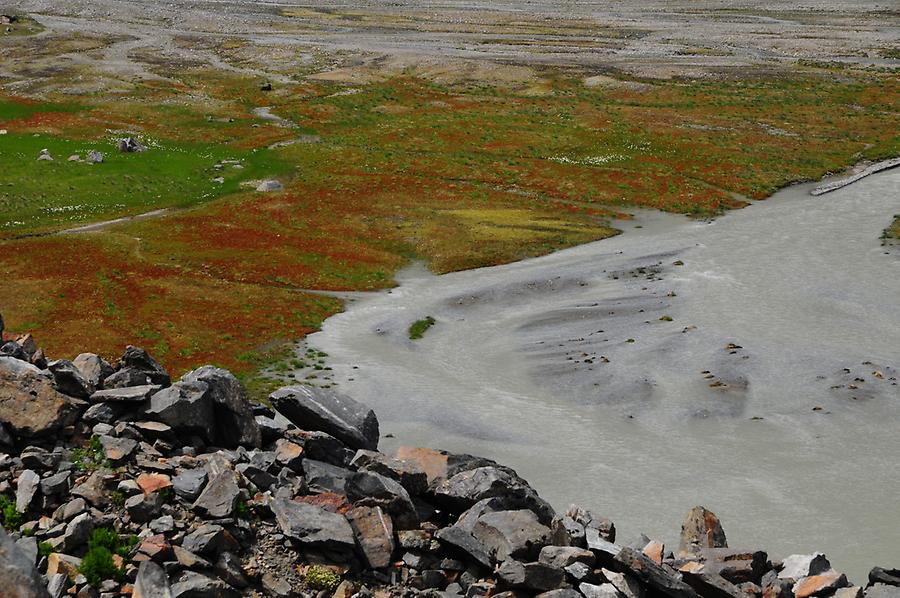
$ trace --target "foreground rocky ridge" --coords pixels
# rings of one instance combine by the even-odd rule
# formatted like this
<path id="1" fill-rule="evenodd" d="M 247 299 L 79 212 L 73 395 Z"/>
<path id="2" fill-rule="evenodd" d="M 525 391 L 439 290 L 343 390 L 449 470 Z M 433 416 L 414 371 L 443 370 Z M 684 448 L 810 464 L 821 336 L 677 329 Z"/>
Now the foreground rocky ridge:
<path id="1" fill-rule="evenodd" d="M 52 596 L 107 597 L 333 596 L 337 598 L 399 596 L 541 598 L 788 598 L 900 598 L 900 570 L 874 568 L 865 590 L 832 569 L 824 554 L 794 555 L 777 562 L 762 551 L 730 549 L 716 515 L 699 506 L 690 511 L 682 527 L 681 542 L 675 551 L 645 537 L 630 545 L 617 544 L 613 522 L 574 506 L 559 514 L 512 470 L 487 459 L 424 448 L 402 448 L 392 457 L 377 451 L 379 433 L 376 415 L 358 402 L 325 389 L 289 386 L 270 395 L 273 408 L 250 403 L 240 382 L 227 371 L 206 365 L 173 382 L 165 369 L 141 348 L 128 347 L 115 366 L 90 353 L 71 360 L 48 361 L 29 335 L 0 346 L 0 495 L 7 496 L 0 505 L 0 595 L 14 597 Z"/>

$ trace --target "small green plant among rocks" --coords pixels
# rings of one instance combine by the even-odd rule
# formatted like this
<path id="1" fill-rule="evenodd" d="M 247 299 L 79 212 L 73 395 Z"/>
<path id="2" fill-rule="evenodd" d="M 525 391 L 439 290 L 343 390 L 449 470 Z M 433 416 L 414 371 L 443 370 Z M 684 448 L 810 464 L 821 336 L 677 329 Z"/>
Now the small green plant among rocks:
<path id="1" fill-rule="evenodd" d="M 411 325 L 409 329 L 409 338 L 412 340 L 417 340 L 423 338 L 425 332 L 433 326 L 436 322 L 435 318 L 429 316 L 423 319 L 418 320 Z"/>
<path id="2" fill-rule="evenodd" d="M 83 448 L 77 448 L 73 450 L 73 462 L 79 471 L 92 471 L 106 465 L 107 461 L 99 437 L 95 435 L 91 439 L 87 447 Z"/>
<path id="3" fill-rule="evenodd" d="M 15 501 L 4 495 L 0 495 L 0 521 L 2 521 L 3 527 L 8 530 L 17 530 L 22 524 L 24 516 L 16 511 Z"/>
<path id="4" fill-rule="evenodd" d="M 330 592 L 335 590 L 341 581 L 340 576 L 332 570 L 322 566 L 316 565 L 312 565 L 306 569 L 305 576 L 305 580 L 310 587 L 316 590 Z"/>
<path id="5" fill-rule="evenodd" d="M 46 541 L 42 541 L 38 543 L 38 553 L 41 558 L 48 557 L 54 551 L 53 545 Z"/>
<path id="6" fill-rule="evenodd" d="M 137 538 L 133 537 L 123 540 L 120 535 L 110 528 L 97 528 L 93 532 L 88 542 L 88 551 L 82 560 L 79 570 L 92 585 L 96 585 L 106 579 L 119 580 L 124 573 L 124 569 L 116 566 L 113 555 L 118 555 L 125 558 L 137 542 Z"/>

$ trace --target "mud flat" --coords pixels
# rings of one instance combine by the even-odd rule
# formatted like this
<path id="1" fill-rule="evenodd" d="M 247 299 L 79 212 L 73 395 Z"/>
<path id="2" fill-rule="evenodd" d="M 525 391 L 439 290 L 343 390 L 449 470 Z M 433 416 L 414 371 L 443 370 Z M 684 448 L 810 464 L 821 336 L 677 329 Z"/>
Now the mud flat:
<path id="1" fill-rule="evenodd" d="M 900 335 L 900 258 L 877 243 L 886 213 L 896 212 L 900 172 L 880 173 L 818 198 L 809 195 L 812 184 L 791 187 L 766 200 L 708 223 L 654 213 L 643 214 L 618 237 L 519 263 L 434 277 L 422 267 L 409 268 L 394 291 L 359 297 L 309 341 L 327 354 L 341 390 L 372 405 L 381 415 L 384 431 L 410 442 L 484 454 L 519 468 L 551 502 L 575 499 L 618 521 L 624 535 L 645 532 L 665 537 L 671 532 L 660 525 L 700 500 L 740 524 L 732 532 L 736 544 L 753 545 L 765 540 L 776 556 L 820 547 L 853 576 L 862 576 L 874 557 L 894 550 L 900 541 L 898 493 L 900 397 L 897 376 Z M 437 322 L 418 342 L 408 339 L 408 326 L 429 315 Z"/>

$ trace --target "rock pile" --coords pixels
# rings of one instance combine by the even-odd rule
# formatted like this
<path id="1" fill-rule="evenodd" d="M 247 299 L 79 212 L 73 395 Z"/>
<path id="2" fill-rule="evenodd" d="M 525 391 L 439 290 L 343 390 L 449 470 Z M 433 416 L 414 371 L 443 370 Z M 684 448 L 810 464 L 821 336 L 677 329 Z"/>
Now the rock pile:
<path id="1" fill-rule="evenodd" d="M 795 555 L 778 562 L 762 551 L 731 549 L 716 515 L 699 506 L 685 520 L 677 553 L 646 537 L 631 545 L 618 544 L 614 523 L 578 506 L 559 514 L 511 469 L 488 459 L 424 448 L 402 448 L 392 457 L 378 451 L 378 421 L 371 409 L 327 389 L 286 387 L 270 395 L 271 406 L 250 403 L 242 385 L 230 372 L 207 365 L 174 380 L 146 351 L 130 346 L 114 365 L 88 352 L 73 359 L 48 361 L 29 335 L 4 343 L 0 349 L 0 501 L 0 594 L 16 598 L 72 595 L 81 598 L 214 598 L 240 596 L 364 598 L 414 597 L 581 598 L 900 598 L 900 570 L 874 568 L 865 590 L 832 569 L 824 554 Z"/>

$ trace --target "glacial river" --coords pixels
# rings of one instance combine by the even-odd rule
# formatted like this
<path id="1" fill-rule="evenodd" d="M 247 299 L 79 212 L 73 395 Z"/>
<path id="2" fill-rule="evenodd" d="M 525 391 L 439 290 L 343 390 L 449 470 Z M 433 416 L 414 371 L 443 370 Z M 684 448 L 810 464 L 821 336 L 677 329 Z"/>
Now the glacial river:
<path id="1" fill-rule="evenodd" d="M 706 223 L 648 211 L 623 224 L 623 235 L 513 264 L 434 277 L 419 265 L 402 272 L 393 291 L 353 296 L 345 312 L 329 319 L 309 344 L 327 352 L 340 390 L 372 406 L 380 417 L 385 451 L 401 444 L 429 446 L 488 456 L 513 467 L 560 510 L 574 501 L 614 520 L 625 544 L 644 533 L 675 547 L 681 521 L 691 506 L 701 503 L 720 515 L 731 547 L 768 549 L 772 558 L 821 549 L 858 584 L 872 565 L 897 565 L 900 554 L 900 385 L 900 248 L 883 248 L 877 238 L 900 208 L 900 170 L 892 170 L 820 197 L 809 196 L 810 184 L 787 188 L 769 199 Z M 409 324 L 430 315 L 438 322 L 419 342 L 407 339 Z"/>

